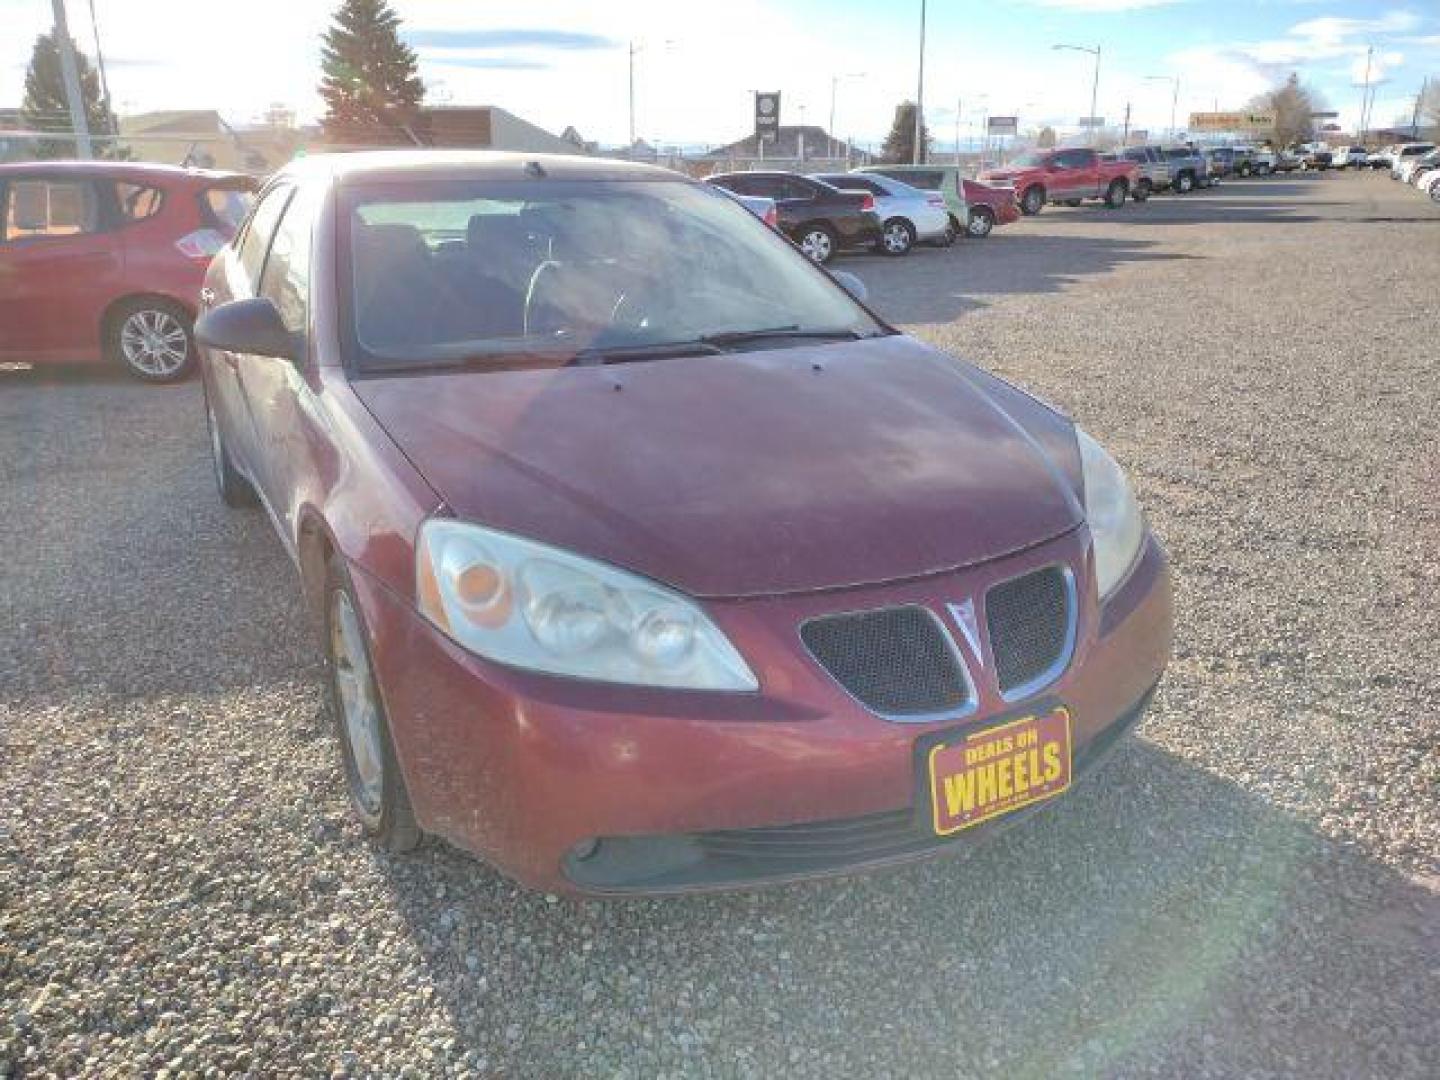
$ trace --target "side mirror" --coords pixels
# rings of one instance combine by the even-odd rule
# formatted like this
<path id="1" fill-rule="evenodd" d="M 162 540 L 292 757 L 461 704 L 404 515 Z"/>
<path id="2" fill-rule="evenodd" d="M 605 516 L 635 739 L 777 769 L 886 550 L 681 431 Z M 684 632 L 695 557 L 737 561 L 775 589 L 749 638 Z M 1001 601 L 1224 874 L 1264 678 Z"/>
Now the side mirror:
<path id="1" fill-rule="evenodd" d="M 229 352 L 272 357 L 294 361 L 299 355 L 296 338 L 284 325 L 274 303 L 265 296 L 223 303 L 202 315 L 195 325 L 195 337 L 203 345 Z"/>
<path id="2" fill-rule="evenodd" d="M 845 271 L 833 271 L 830 276 L 857 300 L 863 302 L 867 299 L 868 291 L 862 280 L 852 273 Z"/>

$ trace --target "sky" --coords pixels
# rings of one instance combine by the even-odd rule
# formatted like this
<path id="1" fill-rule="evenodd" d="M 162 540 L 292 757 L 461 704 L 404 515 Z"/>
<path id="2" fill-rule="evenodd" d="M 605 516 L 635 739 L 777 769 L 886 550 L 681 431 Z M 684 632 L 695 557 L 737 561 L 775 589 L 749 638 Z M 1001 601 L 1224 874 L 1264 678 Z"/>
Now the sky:
<path id="1" fill-rule="evenodd" d="M 663 0 L 391 0 L 418 55 L 430 102 L 499 105 L 556 133 L 573 124 L 586 138 L 619 145 L 629 138 L 629 60 L 634 46 L 636 135 L 661 144 L 719 144 L 743 137 L 752 130 L 752 91 L 781 91 L 783 123 L 829 124 L 834 90 L 835 134 L 868 143 L 884 138 L 897 103 L 916 94 L 920 0 L 728 0 L 724 3 Z M 1379 84 L 1372 123 L 1382 126 L 1408 114 L 1424 77 L 1440 77 L 1440 0 L 942 0 L 929 0 L 925 70 L 926 119 L 939 149 L 974 134 L 987 114 L 1019 116 L 1021 131 L 1046 124 L 1072 130 L 1089 110 L 1094 60 L 1083 52 L 1053 49 L 1063 43 L 1102 50 L 1097 113 L 1117 127 L 1129 104 L 1132 126 L 1159 133 L 1170 124 L 1172 94 L 1178 79 L 1180 126 L 1191 110 L 1234 109 L 1295 71 L 1351 129 L 1359 114 L 1367 48 L 1373 47 L 1371 79 Z M 319 41 L 338 0 L 66 0 L 72 35 L 92 56 L 91 5 L 98 22 L 113 97 L 120 112 L 215 107 L 233 124 L 256 120 L 271 103 L 283 103 L 307 120 L 318 118 Z M 52 24 L 51 0 L 0 0 L 0 107 L 18 106 L 33 38 Z"/>

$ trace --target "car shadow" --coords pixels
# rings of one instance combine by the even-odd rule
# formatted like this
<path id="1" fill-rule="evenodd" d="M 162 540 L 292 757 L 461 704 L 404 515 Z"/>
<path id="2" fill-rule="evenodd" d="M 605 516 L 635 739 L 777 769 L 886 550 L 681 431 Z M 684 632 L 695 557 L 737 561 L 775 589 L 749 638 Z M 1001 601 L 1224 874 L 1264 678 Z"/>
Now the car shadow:
<path id="1" fill-rule="evenodd" d="M 1433 999 L 1440 881 L 1410 878 L 1324 836 L 1254 795 L 1140 738 L 1127 741 L 1105 771 L 1049 810 L 969 855 L 872 875 L 737 894 L 607 902 L 559 901 L 522 891 L 467 856 L 437 842 L 410 859 L 376 855 L 432 985 L 470 1044 L 519 1062 L 545 1060 L 578 1074 L 587 1071 L 587 1047 L 604 1046 L 641 1066 L 654 1041 L 693 1047 L 693 1063 L 760 1076 L 782 1074 L 794 1053 L 870 1064 L 869 1075 L 1134 1075 L 1145 1062 L 1162 1074 L 1368 1076 L 1383 1062 L 1394 1075 L 1424 1073 L 1415 1031 L 1396 1041 L 1394 1003 Z M 949 1016 L 940 1030 L 916 1020 Z"/>

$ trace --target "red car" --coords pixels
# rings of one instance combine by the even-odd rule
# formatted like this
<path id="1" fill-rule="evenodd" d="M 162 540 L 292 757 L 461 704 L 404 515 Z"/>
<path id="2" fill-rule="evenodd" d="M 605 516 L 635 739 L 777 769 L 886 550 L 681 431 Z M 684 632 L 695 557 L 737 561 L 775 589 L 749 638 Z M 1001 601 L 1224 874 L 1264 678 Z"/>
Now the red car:
<path id="1" fill-rule="evenodd" d="M 160 382 L 182 378 L 193 364 L 191 329 L 205 267 L 247 214 L 255 182 L 247 176 L 158 165 L 79 161 L 0 164 L 0 360 L 33 363 L 115 361 L 141 379 Z"/>
<path id="2" fill-rule="evenodd" d="M 1138 721 L 1168 660 L 1172 629 L 1170 574 L 1118 464 L 1065 416 L 1013 386 L 890 328 L 856 298 L 860 283 L 818 267 L 723 192 L 661 169 L 614 161 L 526 155 L 410 151 L 309 157 L 271 180 L 243 231 L 212 263 L 198 335 L 214 475 L 227 504 L 259 499 L 292 557 L 322 633 L 350 802 L 369 835 L 396 850 L 436 833 L 535 888 L 602 894 L 709 889 L 839 872 L 954 852 L 1060 796 Z"/>
<path id="3" fill-rule="evenodd" d="M 971 218 L 984 216 L 977 213 L 974 208 L 983 207 L 989 211 L 989 220 L 982 225 L 983 231 L 980 235 L 988 235 L 996 225 L 1007 225 L 1019 220 L 1022 214 L 1013 188 L 993 185 L 970 179 L 962 178 L 962 193 L 967 206 L 971 208 Z"/>
<path id="4" fill-rule="evenodd" d="M 1132 193 L 1136 192 L 1139 170 L 1135 163 L 1127 161 L 1105 161 L 1094 149 L 1069 148 L 1065 149 L 1029 151 L 1006 166 L 981 172 L 980 181 L 1006 184 L 1014 188 L 1021 211 L 1029 216 L 1040 212 L 1047 201 L 1078 205 L 1082 200 L 1099 199 L 1112 209 L 1121 207 Z"/>

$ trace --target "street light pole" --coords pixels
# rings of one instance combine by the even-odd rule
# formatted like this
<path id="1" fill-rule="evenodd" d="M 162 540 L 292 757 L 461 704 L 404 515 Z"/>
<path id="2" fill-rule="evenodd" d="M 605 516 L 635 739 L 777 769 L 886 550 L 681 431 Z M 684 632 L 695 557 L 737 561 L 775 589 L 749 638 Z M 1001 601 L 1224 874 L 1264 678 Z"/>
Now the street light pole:
<path id="1" fill-rule="evenodd" d="M 1098 99 L 1098 86 L 1101 56 L 1101 49 L 1099 45 L 1091 47 L 1063 44 L 1057 44 L 1052 47 L 1057 50 L 1069 50 L 1083 52 L 1094 56 L 1095 60 L 1094 74 L 1092 84 L 1091 110 L 1089 116 L 1090 142 L 1093 146 L 1097 138 L 1096 111 Z"/>
<path id="2" fill-rule="evenodd" d="M 833 74 L 830 104 L 829 125 L 827 131 L 827 147 L 828 157 L 833 160 L 836 156 L 835 138 L 836 94 L 838 84 L 841 80 L 864 77 L 865 72 Z M 849 152 L 847 146 L 847 166 L 848 164 Z"/>
<path id="3" fill-rule="evenodd" d="M 635 114 L 635 56 L 642 46 L 638 46 L 633 39 L 629 43 L 629 140 L 628 147 L 633 149 L 636 139 Z"/>
<path id="4" fill-rule="evenodd" d="M 923 152 L 922 141 L 923 129 L 924 69 L 926 22 L 926 0 L 921 0 L 918 72 L 912 155 L 912 164 L 923 164 Z"/>

